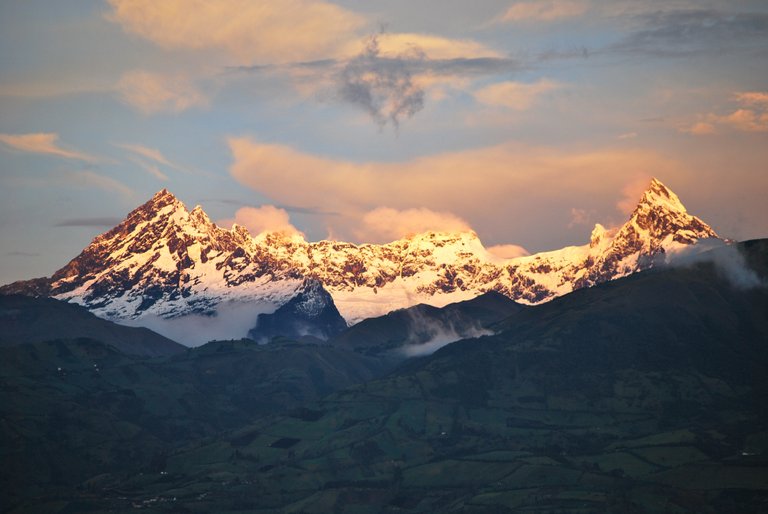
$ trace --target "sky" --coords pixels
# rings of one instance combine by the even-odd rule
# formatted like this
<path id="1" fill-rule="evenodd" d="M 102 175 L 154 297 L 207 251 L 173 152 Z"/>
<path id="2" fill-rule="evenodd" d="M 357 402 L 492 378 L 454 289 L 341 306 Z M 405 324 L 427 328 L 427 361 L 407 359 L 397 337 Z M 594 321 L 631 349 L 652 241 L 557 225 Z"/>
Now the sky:
<path id="1" fill-rule="evenodd" d="M 595 223 L 612 226 L 622 223 L 653 176 L 679 194 L 689 211 L 709 223 L 721 236 L 741 240 L 768 235 L 768 2 L 758 1 L 413 0 L 216 0 L 0 0 L 0 251 L 0 283 L 52 274 L 80 252 L 94 237 L 112 227 L 160 189 L 167 188 L 190 208 L 199 204 L 220 225 L 243 224 L 254 234 L 264 230 L 300 231 L 309 240 L 331 239 L 381 243 L 423 230 L 474 230 L 486 245 L 509 253 L 538 252 L 586 242 Z"/>

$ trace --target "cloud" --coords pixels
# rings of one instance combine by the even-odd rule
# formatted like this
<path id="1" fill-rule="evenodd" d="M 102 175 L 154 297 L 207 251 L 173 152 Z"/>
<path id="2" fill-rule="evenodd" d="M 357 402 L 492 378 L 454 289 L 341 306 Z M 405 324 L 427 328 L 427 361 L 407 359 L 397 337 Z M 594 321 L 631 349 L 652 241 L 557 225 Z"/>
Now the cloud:
<path id="1" fill-rule="evenodd" d="M 95 217 L 93 218 L 71 218 L 63 219 L 52 225 L 55 227 L 95 227 L 99 228 L 106 227 L 110 228 L 117 225 L 123 221 L 121 218 L 113 217 Z"/>
<path id="2" fill-rule="evenodd" d="M 277 306 L 267 302 L 250 301 L 246 302 L 228 301 L 217 304 L 215 315 L 189 315 L 168 319 L 153 315 L 145 315 L 137 319 L 121 320 L 121 324 L 129 326 L 145 327 L 186 346 L 194 347 L 202 345 L 210 341 L 217 340 L 239 339 L 247 337 L 248 332 L 256 326 L 259 314 L 275 312 Z"/>
<path id="3" fill-rule="evenodd" d="M 286 210 L 270 205 L 265 205 L 258 207 L 243 207 L 237 210 L 233 219 L 229 219 L 221 220 L 218 224 L 222 226 L 231 226 L 236 223 L 247 228 L 250 233 L 255 236 L 267 232 L 276 232 L 280 233 L 301 235 L 300 231 L 290 223 L 290 217 Z"/>
<path id="4" fill-rule="evenodd" d="M 139 36 L 167 49 L 194 50 L 216 50 L 224 53 L 241 64 L 294 62 L 318 59 L 337 55 L 367 22 L 363 17 L 334 4 L 319 0 L 218 0 L 214 1 L 200 0 L 108 0 L 113 10 L 107 17 L 118 24 L 127 32 Z"/>
<path id="5" fill-rule="evenodd" d="M 453 39 L 430 34 L 412 33 L 394 33 L 384 32 L 373 36 L 377 42 L 378 55 L 382 58 L 398 58 L 415 50 L 426 59 L 433 60 L 475 59 L 486 58 L 495 59 L 504 57 L 499 52 L 471 39 Z M 346 51 L 349 57 L 353 57 L 366 51 L 370 42 L 370 37 L 362 42 L 357 41 L 349 44 Z"/>
<path id="6" fill-rule="evenodd" d="M 501 259 L 510 259 L 530 255 L 530 252 L 525 248 L 521 246 L 512 244 L 504 244 L 500 245 L 496 245 L 487 247 L 486 250 L 493 255 Z"/>
<path id="7" fill-rule="evenodd" d="M 396 210 L 410 209 L 417 205 L 436 212 L 449 212 L 475 226 L 483 226 L 487 232 L 515 241 L 519 232 L 531 232 L 531 220 L 541 223 L 562 222 L 563 212 L 552 207 L 572 204 L 576 199 L 613 198 L 633 177 L 647 177 L 648 169 L 658 176 L 670 179 L 683 173 L 678 163 L 654 152 L 622 148 L 585 152 L 570 151 L 512 143 L 477 149 L 431 155 L 400 162 L 354 162 L 306 154 L 284 145 L 263 143 L 243 137 L 227 140 L 234 159 L 229 172 L 234 179 L 283 205 L 314 205 L 321 209 L 337 211 L 343 214 L 333 221 L 335 234 L 340 237 L 355 239 L 360 221 L 366 213 L 383 205 Z M 614 205 L 606 200 L 605 208 Z"/>
<path id="8" fill-rule="evenodd" d="M 620 199 L 616 204 L 617 209 L 623 214 L 628 215 L 632 213 L 637 206 L 640 199 L 645 191 L 647 190 L 652 178 L 648 175 L 644 173 L 641 173 L 623 186 L 621 191 L 622 195 Z"/>
<path id="9" fill-rule="evenodd" d="M 715 134 L 717 131 L 715 125 L 709 122 L 700 121 L 695 123 L 689 127 L 685 127 L 680 130 L 683 132 L 689 133 L 693 135 L 706 135 Z"/>
<path id="10" fill-rule="evenodd" d="M 364 109 L 381 128 L 391 122 L 396 128 L 403 117 L 410 117 L 423 108 L 424 102 L 424 90 L 415 83 L 407 62 L 424 59 L 424 54 L 416 47 L 396 56 L 384 58 L 380 54 L 378 36 L 371 36 L 363 52 L 349 61 L 339 75 L 338 93 L 341 99 Z"/>
<path id="11" fill-rule="evenodd" d="M 638 136 L 638 132 L 627 132 L 629 133 L 624 133 L 617 136 L 617 139 L 622 140 L 634 139 Z"/>
<path id="12" fill-rule="evenodd" d="M 552 81 L 546 79 L 542 79 L 534 83 L 525 83 L 510 81 L 490 85 L 475 92 L 475 98 L 481 103 L 492 106 L 500 106 L 515 110 L 526 110 L 530 108 L 539 96 L 561 87 L 560 85 Z"/>
<path id="13" fill-rule="evenodd" d="M 760 111 L 748 109 L 739 109 L 729 114 L 722 116 L 716 116 L 712 119 L 717 123 L 728 126 L 735 130 L 745 132 L 768 132 L 768 111 Z"/>
<path id="14" fill-rule="evenodd" d="M 733 94 L 733 100 L 741 106 L 727 114 L 710 113 L 699 116 L 699 120 L 690 126 L 681 128 L 680 131 L 696 135 L 708 135 L 717 133 L 722 129 L 743 132 L 768 132 L 768 92 L 753 91 Z"/>
<path id="15" fill-rule="evenodd" d="M 130 196 L 134 193 L 128 186 L 114 179 L 90 171 L 84 170 L 69 173 L 65 175 L 66 184 L 78 187 L 93 188 L 93 187 L 107 191 L 117 193 L 126 196 Z"/>
<path id="16" fill-rule="evenodd" d="M 141 70 L 136 70 L 124 74 L 119 81 L 117 88 L 122 100 L 146 115 L 162 112 L 178 113 L 194 107 L 202 107 L 208 105 L 208 99 L 189 79 L 181 75 L 171 76 L 166 76 Z"/>
<path id="17" fill-rule="evenodd" d="M 179 165 L 172 162 L 163 155 L 159 150 L 142 145 L 136 144 L 121 143 L 114 145 L 129 151 L 132 155 L 131 160 L 143 169 L 160 180 L 168 180 L 168 176 L 161 171 L 155 164 L 148 162 L 143 159 L 147 159 L 156 163 L 182 172 L 189 173 L 189 170 Z"/>
<path id="18" fill-rule="evenodd" d="M 663 57 L 683 56 L 700 53 L 716 53 L 763 48 L 768 38 L 768 14 L 753 12 L 729 12 L 712 9 L 684 9 L 680 10 L 660 10 L 635 16 L 642 26 L 608 49 L 614 51 Z"/>
<path id="19" fill-rule="evenodd" d="M 414 208 L 401 210 L 385 207 L 379 207 L 363 214 L 361 226 L 357 231 L 357 236 L 361 241 L 380 243 L 388 242 L 413 235 L 430 231 L 441 232 L 465 232 L 471 230 L 467 222 L 450 212 L 441 212 L 423 208 Z"/>
<path id="20" fill-rule="evenodd" d="M 90 163 L 99 162 L 99 158 L 95 156 L 71 149 L 64 148 L 58 144 L 59 135 L 55 133 L 31 133 L 29 134 L 0 134 L 0 141 L 13 149 L 24 152 L 51 155 L 67 159 L 78 160 Z"/>
<path id="21" fill-rule="evenodd" d="M 137 144 L 131 144 L 123 143 L 114 145 L 127 150 L 133 153 L 169 167 L 180 169 L 180 168 L 169 161 L 159 150 Z"/>
<path id="22" fill-rule="evenodd" d="M 744 256 L 736 245 L 729 245 L 719 240 L 707 240 L 671 253 L 665 256 L 665 264 L 674 267 L 682 267 L 689 268 L 702 263 L 709 263 L 713 265 L 717 274 L 728 282 L 732 287 L 742 290 L 747 290 L 762 287 L 768 287 L 767 283 L 748 265 Z"/>
<path id="23" fill-rule="evenodd" d="M 756 91 L 752 91 L 750 92 L 737 92 L 734 96 L 736 101 L 741 104 L 746 105 L 754 105 L 766 108 L 768 105 L 768 92 Z"/>
<path id="24" fill-rule="evenodd" d="M 130 160 L 136 164 L 141 168 L 159 180 L 164 181 L 168 181 L 168 176 L 163 173 L 155 164 L 147 162 L 139 158 L 131 157 Z"/>
<path id="25" fill-rule="evenodd" d="M 575 0 L 538 0 L 534 1 L 522 1 L 516 2 L 512 5 L 503 13 L 497 17 L 496 21 L 502 23 L 539 22 L 551 22 L 559 20 L 581 16 L 587 12 L 589 6 L 586 2 Z"/>
<path id="26" fill-rule="evenodd" d="M 567 226 L 570 228 L 581 225 L 589 225 L 591 222 L 593 212 L 584 209 L 572 207 L 570 211 L 570 220 Z"/>

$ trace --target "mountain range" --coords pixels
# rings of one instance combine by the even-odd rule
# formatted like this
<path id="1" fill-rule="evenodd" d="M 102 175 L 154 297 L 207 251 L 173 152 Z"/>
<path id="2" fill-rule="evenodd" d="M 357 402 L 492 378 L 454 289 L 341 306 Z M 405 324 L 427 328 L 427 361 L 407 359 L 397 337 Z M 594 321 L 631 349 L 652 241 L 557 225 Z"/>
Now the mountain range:
<path id="1" fill-rule="evenodd" d="M 335 241 L 306 242 L 301 235 L 267 232 L 253 236 L 242 226 L 223 229 L 211 221 L 199 205 L 190 211 L 172 194 L 165 189 L 129 214 L 123 222 L 93 240 L 79 255 L 50 277 L 17 282 L 0 288 L 0 293 L 50 296 L 85 306 L 94 313 L 109 320 L 138 322 L 149 317 L 168 319 L 194 314 L 212 316 L 229 304 L 248 305 L 254 325 L 258 314 L 270 314 L 300 293 L 306 279 L 318 280 L 348 324 L 421 303 L 438 306 L 469 299 L 492 290 L 523 304 L 539 304 L 581 288 L 609 281 L 653 266 L 669 254 L 718 235 L 702 220 L 689 214 L 677 196 L 658 180 L 653 179 L 626 223 L 610 230 L 596 224 L 588 244 L 505 260 L 490 254 L 474 232 L 427 232 L 384 244 L 354 244 Z"/>
<path id="2" fill-rule="evenodd" d="M 764 371 L 768 365 L 768 239 L 723 246 L 681 265 L 659 267 L 578 291 L 536 306 L 522 306 L 495 292 L 439 309 L 421 305 L 358 323 L 324 344 L 307 344 L 274 337 L 268 345 L 245 340 L 213 342 L 164 357 L 128 355 L 106 340 L 80 339 L 27 342 L 21 333 L 13 345 L 0 345 L 0 483 L 7 512 L 233 512 L 277 513 L 444 512 L 503 513 L 507 512 L 747 514 L 766 511 L 768 504 L 768 380 Z M 420 358 L 387 360 L 389 347 L 434 336 L 408 320 L 425 317 L 470 336 Z M 18 311 L 76 307 L 45 298 L 25 298 Z M 737 265 L 748 281 L 726 271 L 725 262 Z M 472 338 L 475 327 L 493 334 Z"/>

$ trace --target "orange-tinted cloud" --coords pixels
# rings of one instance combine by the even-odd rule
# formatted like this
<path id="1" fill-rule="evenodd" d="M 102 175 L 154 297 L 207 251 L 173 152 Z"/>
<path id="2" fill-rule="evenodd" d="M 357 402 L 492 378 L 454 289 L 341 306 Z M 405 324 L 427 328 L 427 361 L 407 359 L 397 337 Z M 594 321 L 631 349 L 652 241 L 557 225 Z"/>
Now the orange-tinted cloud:
<path id="1" fill-rule="evenodd" d="M 680 131 L 696 135 L 710 135 L 726 130 L 741 132 L 768 132 L 768 92 L 754 91 L 750 92 L 740 92 L 733 95 L 734 100 L 740 107 L 727 114 L 710 113 L 699 116 L 699 120 L 688 127 L 683 127 Z"/>
<path id="2" fill-rule="evenodd" d="M 122 75 L 117 87 L 123 101 L 147 115 L 159 112 L 181 112 L 193 107 L 199 107 L 208 105 L 208 99 L 189 79 L 181 75 L 167 76 L 140 70 L 136 70 Z"/>
<path id="3" fill-rule="evenodd" d="M 267 232 L 276 232 L 288 234 L 302 234 L 299 230 L 291 224 L 288 212 L 283 209 L 270 205 L 263 205 L 259 207 L 243 207 L 237 210 L 233 219 L 226 219 L 218 222 L 219 226 L 229 227 L 236 223 L 237 224 L 245 227 L 254 236 Z"/>
<path id="4" fill-rule="evenodd" d="M 259 64 L 304 61 L 336 56 L 366 22 L 361 16 L 332 3 L 321 0 L 183 0 L 109 0 L 112 10 L 108 18 L 121 25 L 125 31 L 140 36 L 166 49 L 221 50 L 241 64 Z"/>
<path id="5" fill-rule="evenodd" d="M 588 10 L 589 6 L 586 2 L 577 0 L 536 0 L 532 1 L 519 1 L 514 3 L 503 13 L 498 17 L 496 21 L 503 23 L 538 22 L 552 22 L 557 20 L 571 18 L 581 16 Z"/>
<path id="6" fill-rule="evenodd" d="M 392 58 L 413 50 L 423 54 L 425 58 L 438 60 L 447 59 L 498 58 L 504 57 L 501 53 L 476 41 L 469 39 L 452 39 L 430 34 L 410 33 L 382 33 L 376 35 L 379 48 L 380 56 L 384 58 Z M 346 56 L 355 56 L 364 50 L 365 42 L 356 40 L 350 42 L 345 48 Z"/>
<path id="7" fill-rule="evenodd" d="M 500 106 L 515 110 L 525 110 L 530 108 L 539 96 L 563 86 L 546 79 L 542 79 L 534 83 L 526 83 L 510 81 L 489 85 L 475 92 L 475 98 L 482 103 L 491 106 Z"/>
<path id="8" fill-rule="evenodd" d="M 262 143 L 248 138 L 230 138 L 229 144 L 234 159 L 229 171 L 235 179 L 281 204 L 292 205 L 309 205 L 340 212 L 343 216 L 333 220 L 338 238 L 351 238 L 357 234 L 357 221 L 370 210 L 383 205 L 400 210 L 418 206 L 434 211 L 451 213 L 475 226 L 493 226 L 509 232 L 508 241 L 515 241 L 515 231 L 522 229 L 529 231 L 532 213 L 561 220 L 569 215 L 567 210 L 555 215 L 547 205 L 573 205 L 574 198 L 606 198 L 611 206 L 628 180 L 640 176 L 647 182 L 650 169 L 657 176 L 669 179 L 682 175 L 680 164 L 650 151 L 619 149 L 585 152 L 566 151 L 510 143 L 486 148 L 433 155 L 398 163 L 380 162 L 357 163 L 306 154 L 284 145 Z"/>
<path id="9" fill-rule="evenodd" d="M 410 235 L 431 231 L 444 232 L 462 232 L 471 230 L 468 223 L 452 213 L 435 211 L 425 208 L 415 208 L 399 210 L 386 207 L 379 207 L 363 214 L 361 226 L 356 231 L 358 240 L 377 243 L 383 243 L 406 237 Z"/>
<path id="10" fill-rule="evenodd" d="M 89 154 L 60 146 L 58 142 L 59 136 L 55 133 L 32 133 L 28 134 L 0 134 L 0 142 L 15 150 L 23 152 L 45 154 L 63 158 L 82 161 L 92 163 L 99 162 L 99 158 Z"/>
<path id="11" fill-rule="evenodd" d="M 749 92 L 739 92 L 734 95 L 737 102 L 744 105 L 756 105 L 764 107 L 768 107 L 768 92 L 754 91 Z"/>
<path id="12" fill-rule="evenodd" d="M 511 244 L 503 244 L 501 245 L 496 245 L 487 247 L 486 250 L 493 255 L 501 259 L 510 259 L 530 255 L 530 252 L 522 246 Z"/>
<path id="13" fill-rule="evenodd" d="M 639 200 L 646 189 L 647 189 L 652 177 L 649 175 L 641 173 L 633 178 L 622 187 L 622 197 L 618 200 L 616 205 L 620 212 L 626 215 L 632 213 L 637 206 Z"/>

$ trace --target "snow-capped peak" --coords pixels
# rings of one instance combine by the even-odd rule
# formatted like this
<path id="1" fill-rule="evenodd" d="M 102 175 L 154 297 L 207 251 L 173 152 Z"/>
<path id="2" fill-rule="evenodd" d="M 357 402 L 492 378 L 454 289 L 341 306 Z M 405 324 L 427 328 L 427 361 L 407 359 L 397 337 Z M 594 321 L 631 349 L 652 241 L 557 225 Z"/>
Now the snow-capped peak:
<path id="1" fill-rule="evenodd" d="M 657 179 L 653 178 L 648 188 L 643 194 L 636 209 L 636 212 L 650 208 L 662 208 L 667 211 L 672 212 L 687 213 L 687 210 L 680 200 L 678 196 Z"/>
<path id="2" fill-rule="evenodd" d="M 146 315 L 173 317 L 193 313 L 215 314 L 218 305 L 227 301 L 252 302 L 277 308 L 299 294 L 316 297 L 307 287 L 314 283 L 324 288 L 347 321 L 354 322 L 421 302 L 440 306 L 494 290 L 522 303 L 536 304 L 584 287 L 610 280 L 653 266 L 658 255 L 717 235 L 708 225 L 688 213 L 678 197 L 655 178 L 643 195 L 627 223 L 612 230 L 596 224 L 588 244 L 501 261 L 489 254 L 474 231 L 420 233 L 386 244 L 356 244 L 333 241 L 307 242 L 300 233 L 267 232 L 253 236 L 244 226 L 235 225 L 229 230 L 215 226 L 199 205 L 191 211 L 165 188 L 132 212 L 121 224 L 95 239 L 81 254 L 47 280 L 49 295 L 83 304 L 98 314 L 111 319 L 141 318 Z M 29 282 L 29 291 L 40 291 L 39 280 Z M 24 283 L 5 289 L 11 292 L 24 292 Z"/>

